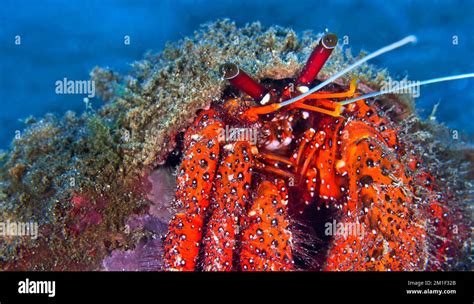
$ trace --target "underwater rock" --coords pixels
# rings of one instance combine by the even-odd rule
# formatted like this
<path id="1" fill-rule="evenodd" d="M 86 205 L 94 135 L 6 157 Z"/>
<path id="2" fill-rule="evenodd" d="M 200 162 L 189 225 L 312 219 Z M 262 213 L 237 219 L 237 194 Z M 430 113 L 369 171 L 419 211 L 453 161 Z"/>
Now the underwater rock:
<path id="1" fill-rule="evenodd" d="M 148 193 L 147 198 L 150 202 L 149 214 L 157 218 L 164 223 L 168 223 L 172 216 L 174 212 L 172 205 L 174 198 L 176 186 L 175 178 L 172 174 L 171 170 L 164 168 L 166 169 L 161 169 L 155 170 L 148 176 L 148 180 L 149 180 L 152 186 L 152 190 Z"/>
<path id="2" fill-rule="evenodd" d="M 143 216 L 132 216 L 127 223 L 128 229 L 133 230 L 141 229 L 147 233 L 147 236 L 138 241 L 136 247 L 132 250 L 123 251 L 121 250 L 114 250 L 111 255 L 105 258 L 103 262 L 103 269 L 109 271 L 158 271 L 163 269 L 163 262 L 162 258 L 163 252 L 163 247 L 161 237 L 167 230 L 167 222 L 163 222 L 152 216 L 147 215 Z"/>
<path id="3" fill-rule="evenodd" d="M 103 262 L 103 266 L 105 271 L 157 271 L 162 270 L 162 261 L 161 256 L 163 253 L 161 239 L 153 239 L 148 241 L 141 241 L 133 251 L 121 251 L 117 250 L 112 252 L 111 256 L 106 258 Z"/>

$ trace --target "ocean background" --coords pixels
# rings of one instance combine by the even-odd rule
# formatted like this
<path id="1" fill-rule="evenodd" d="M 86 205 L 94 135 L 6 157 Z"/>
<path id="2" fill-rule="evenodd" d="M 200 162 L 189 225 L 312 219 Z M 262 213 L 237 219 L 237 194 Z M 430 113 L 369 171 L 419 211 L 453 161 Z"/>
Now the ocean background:
<path id="1" fill-rule="evenodd" d="M 150 1 L 138 0 L 92 1 L 88 0 L 69 1 L 49 0 L 3 0 L 0 5 L 0 149 L 8 148 L 16 131 L 25 128 L 22 120 L 31 115 L 40 117 L 50 112 L 62 115 L 67 110 L 82 112 L 85 107 L 82 95 L 55 95 L 55 82 L 66 77 L 71 80 L 87 80 L 91 69 L 96 66 L 108 67 L 123 73 L 127 72 L 130 63 L 141 58 L 146 51 L 160 52 L 167 41 L 175 41 L 191 34 L 203 23 L 221 18 L 230 18 L 240 26 L 250 22 L 259 21 L 265 26 L 278 25 L 292 28 L 298 32 L 306 30 L 321 32 L 327 28 L 341 37 L 348 35 L 351 48 L 356 55 L 361 49 L 372 51 L 410 34 L 418 35 L 418 45 L 406 46 L 371 62 L 390 71 L 391 75 L 401 78 L 407 74 L 411 80 L 421 80 L 460 73 L 474 72 L 474 1 L 417 1 L 403 0 L 393 1 L 381 0 L 357 1 L 329 0 L 325 1 L 303 0 L 173 0 Z M 424 86 L 416 103 L 420 115 L 427 117 L 436 103 L 440 103 L 437 115 L 438 121 L 458 130 L 461 136 L 474 137 L 474 89 L 474 79 Z M 103 103 L 97 97 L 90 100 L 96 108 Z M 130 45 L 124 45 L 124 35 L 130 35 Z M 21 45 L 15 45 L 16 35 L 21 36 Z M 453 36 L 458 36 L 458 45 L 453 45 Z"/>

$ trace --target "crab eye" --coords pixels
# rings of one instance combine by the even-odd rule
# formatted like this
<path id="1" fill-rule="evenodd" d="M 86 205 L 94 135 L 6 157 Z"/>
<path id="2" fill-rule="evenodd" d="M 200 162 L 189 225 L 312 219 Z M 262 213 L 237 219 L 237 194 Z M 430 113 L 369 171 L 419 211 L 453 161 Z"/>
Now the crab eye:
<path id="1" fill-rule="evenodd" d="M 252 97 L 255 101 L 259 101 L 263 100 L 267 92 L 265 88 L 255 80 L 233 63 L 226 63 L 221 67 L 221 71 L 225 79 L 229 81 L 235 87 Z"/>
<path id="2" fill-rule="evenodd" d="M 338 40 L 337 36 L 334 34 L 328 33 L 320 39 L 319 43 L 313 51 L 310 56 L 305 66 L 302 71 L 297 80 L 297 86 L 299 90 L 307 90 L 307 85 L 313 82 L 319 72 L 329 57 L 333 50 L 337 44 Z"/>

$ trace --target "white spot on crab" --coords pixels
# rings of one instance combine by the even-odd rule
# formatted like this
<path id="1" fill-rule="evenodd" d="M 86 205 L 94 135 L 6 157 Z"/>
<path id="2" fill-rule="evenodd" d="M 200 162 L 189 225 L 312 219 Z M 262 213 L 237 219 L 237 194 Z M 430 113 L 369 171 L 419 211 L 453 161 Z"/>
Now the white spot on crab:
<path id="1" fill-rule="evenodd" d="M 308 92 L 309 91 L 309 87 L 307 86 L 301 85 L 303 86 L 298 86 L 297 89 L 299 92 L 304 93 Z"/>
<path id="2" fill-rule="evenodd" d="M 270 93 L 267 93 L 262 99 L 260 102 L 261 105 L 263 105 L 267 104 L 270 100 Z"/>

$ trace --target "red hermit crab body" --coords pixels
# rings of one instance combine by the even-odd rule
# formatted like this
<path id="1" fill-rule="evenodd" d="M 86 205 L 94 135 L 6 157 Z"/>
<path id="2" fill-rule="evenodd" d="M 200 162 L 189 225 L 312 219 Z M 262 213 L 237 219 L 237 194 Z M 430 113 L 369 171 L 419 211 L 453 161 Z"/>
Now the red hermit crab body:
<path id="1" fill-rule="evenodd" d="M 165 241 L 165 263 L 168 270 L 194 270 L 217 271 L 246 270 L 290 270 L 302 268 L 299 261 L 304 254 L 297 244 L 293 223 L 307 214 L 309 209 L 331 209 L 330 222 L 337 221 L 341 227 L 356 225 L 361 228 L 357 233 L 333 234 L 318 251 L 320 262 L 317 268 L 327 270 L 400 270 L 436 268 L 437 260 L 444 258 L 449 236 L 447 230 L 440 227 L 448 225 L 451 218 L 442 202 L 444 198 L 435 191 L 429 174 L 420 169 L 418 157 L 411 154 L 398 137 L 399 130 L 384 108 L 373 100 L 362 99 L 346 104 L 341 102 L 368 92 L 359 91 L 355 80 L 345 85 L 330 84 L 322 91 L 311 93 L 307 86 L 318 85 L 317 74 L 337 43 L 337 38 L 330 33 L 322 38 L 297 79 L 269 80 L 261 85 L 231 63 L 223 67 L 224 76 L 232 85 L 245 93 L 241 94 L 232 87 L 225 90 L 221 101 L 213 103 L 210 109 L 202 111 L 184 135 L 183 159 L 177 173 L 176 201 L 178 212 L 169 224 L 169 231 Z M 439 225 L 436 247 L 429 237 L 435 219 Z M 289 105 L 284 102 L 302 97 Z M 431 218 L 421 215 L 432 214 Z"/>

